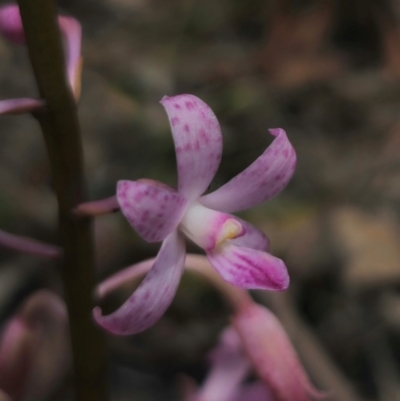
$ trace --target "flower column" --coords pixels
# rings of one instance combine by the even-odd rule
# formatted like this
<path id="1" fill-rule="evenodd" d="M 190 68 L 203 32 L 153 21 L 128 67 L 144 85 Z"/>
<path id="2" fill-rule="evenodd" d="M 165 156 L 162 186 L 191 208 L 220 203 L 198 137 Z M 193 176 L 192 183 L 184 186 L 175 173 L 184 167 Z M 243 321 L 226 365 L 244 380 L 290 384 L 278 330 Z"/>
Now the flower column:
<path id="1" fill-rule="evenodd" d="M 102 401 L 107 399 L 106 361 L 105 340 L 91 320 L 92 300 L 92 292 L 95 281 L 95 271 L 92 239 L 89 219 L 78 219 L 70 212 L 74 207 L 86 200 L 86 192 L 83 171 L 82 149 L 75 100 L 66 80 L 63 49 L 57 22 L 56 8 L 51 0 L 18 0 L 30 57 L 41 97 L 46 102 L 46 109 L 36 114 L 44 135 L 52 169 L 53 179 L 59 206 L 59 220 L 61 239 L 64 250 L 64 258 L 62 264 L 62 276 L 69 317 L 73 352 L 76 389 L 76 399 L 82 401 Z"/>

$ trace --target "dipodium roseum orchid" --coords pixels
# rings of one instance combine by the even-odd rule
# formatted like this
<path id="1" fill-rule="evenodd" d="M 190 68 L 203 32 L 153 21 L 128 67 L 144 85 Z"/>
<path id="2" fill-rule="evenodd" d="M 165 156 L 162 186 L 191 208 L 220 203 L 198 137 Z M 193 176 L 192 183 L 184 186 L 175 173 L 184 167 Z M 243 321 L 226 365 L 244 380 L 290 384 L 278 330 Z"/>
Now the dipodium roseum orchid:
<path id="1" fill-rule="evenodd" d="M 80 94 L 80 86 L 82 62 L 81 53 L 81 25 L 75 18 L 64 16 L 59 16 L 58 19 L 59 26 L 64 40 L 64 44 L 66 61 L 66 71 L 68 81 L 76 99 L 78 99 Z M 16 5 L 11 4 L 0 7 L 0 33 L 8 40 L 16 44 L 25 45 L 25 37 L 19 7 Z M 0 115 L 19 114 L 36 111 L 44 106 L 43 101 L 39 99 L 27 98 L 21 98 L 17 99 L 9 99 L 0 101 Z"/>
<path id="2" fill-rule="evenodd" d="M 184 269 L 185 255 L 185 244 L 182 233 L 205 250 L 209 261 L 225 280 L 241 288 L 254 289 L 285 290 L 290 282 L 284 262 L 268 253 L 269 241 L 261 231 L 229 213 L 250 208 L 276 195 L 286 186 L 293 174 L 296 163 L 296 154 L 283 129 L 273 129 L 269 131 L 276 138 L 257 160 L 242 172 L 214 192 L 201 196 L 210 184 L 220 164 L 222 152 L 222 137 L 218 120 L 210 108 L 196 96 L 186 94 L 173 97 L 164 97 L 161 102 L 168 115 L 175 145 L 178 171 L 178 190 L 152 180 L 119 181 L 117 187 L 117 198 L 121 211 L 136 231 L 148 242 L 164 241 L 153 266 L 139 287 L 118 310 L 107 316 L 102 316 L 100 308 L 95 309 L 95 318 L 101 326 L 116 334 L 133 334 L 147 329 L 160 318 L 172 301 Z"/>

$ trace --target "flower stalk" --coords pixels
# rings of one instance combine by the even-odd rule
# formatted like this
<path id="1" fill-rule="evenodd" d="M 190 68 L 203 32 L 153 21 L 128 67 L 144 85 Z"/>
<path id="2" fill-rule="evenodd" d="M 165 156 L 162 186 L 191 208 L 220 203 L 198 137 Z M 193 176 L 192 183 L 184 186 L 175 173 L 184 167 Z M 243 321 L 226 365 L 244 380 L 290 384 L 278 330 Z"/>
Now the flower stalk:
<path id="1" fill-rule="evenodd" d="M 83 168 L 83 160 L 81 139 L 75 100 L 67 81 L 63 47 L 57 20 L 56 7 L 52 0 L 18 0 L 29 54 L 40 94 L 46 105 L 46 109 L 35 114 L 43 132 L 52 169 L 53 180 L 59 207 L 59 226 L 64 255 L 61 265 L 61 272 L 69 318 L 74 364 L 75 388 L 75 399 L 81 401 L 107 401 L 107 361 L 105 339 L 93 322 L 91 316 L 93 304 L 92 294 L 95 283 L 95 267 L 90 218 L 76 218 L 72 212 L 75 207 L 87 200 Z"/>

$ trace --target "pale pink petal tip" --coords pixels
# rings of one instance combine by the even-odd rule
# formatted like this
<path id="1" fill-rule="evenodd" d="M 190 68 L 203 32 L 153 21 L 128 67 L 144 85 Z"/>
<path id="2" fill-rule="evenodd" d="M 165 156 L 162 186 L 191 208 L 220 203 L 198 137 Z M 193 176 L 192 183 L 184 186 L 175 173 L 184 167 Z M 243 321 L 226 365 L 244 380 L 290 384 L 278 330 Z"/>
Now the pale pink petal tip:
<path id="1" fill-rule="evenodd" d="M 0 230 L 0 246 L 8 249 L 37 256 L 57 259 L 62 256 L 62 249 L 57 246 L 45 243 L 26 237 L 16 235 Z"/>
<path id="2" fill-rule="evenodd" d="M 284 401 L 309 401 L 312 399 L 324 399 L 325 395 L 314 388 L 309 379 L 284 329 L 278 319 L 267 309 L 263 306 L 252 303 L 247 305 L 234 316 L 233 322 L 242 340 L 243 345 L 252 362 L 257 375 L 261 378 L 271 391 L 275 398 Z"/>
<path id="3" fill-rule="evenodd" d="M 282 291 L 287 289 L 290 281 L 287 269 L 283 261 L 275 257 L 268 253 L 249 248 L 238 246 L 228 242 L 212 251 L 207 252 L 207 256 L 211 265 L 219 272 L 223 279 L 238 287 L 246 289 L 262 289 L 267 290 Z"/>
<path id="4" fill-rule="evenodd" d="M 183 240 L 175 230 L 167 237 L 162 246 L 152 268 L 140 285 L 127 301 L 115 312 L 106 316 L 102 316 L 100 307 L 95 308 L 93 312 L 94 318 L 99 325 L 113 334 L 122 335 L 136 334 L 147 329 L 156 323 L 161 317 L 171 303 L 175 294 L 183 273 L 185 257 L 185 245 Z"/>
<path id="5" fill-rule="evenodd" d="M 275 196 L 287 185 L 294 173 L 296 165 L 296 153 L 287 136 L 283 129 L 273 129 L 269 131 L 276 138 L 260 157 L 255 160 L 251 165 L 217 190 L 200 198 L 201 203 L 209 208 L 225 212 L 234 212 L 251 208 Z"/>
<path id="6" fill-rule="evenodd" d="M 15 115 L 34 112 L 43 109 L 45 105 L 44 101 L 38 99 L 28 98 L 18 98 L 16 99 L 9 99 L 0 101 L 0 115 Z"/>
<path id="7" fill-rule="evenodd" d="M 232 401 L 239 390 L 242 382 L 246 377 L 250 370 L 250 364 L 246 356 L 243 351 L 240 338 L 233 327 L 229 327 L 221 334 L 220 342 L 210 353 L 209 358 L 211 362 L 211 368 L 203 384 L 190 399 L 192 401 Z"/>
<path id="8" fill-rule="evenodd" d="M 25 39 L 23 29 L 22 22 L 18 6 L 10 4 L 2 7 L 0 7 L 0 30 L 1 34 L 10 41 L 14 43 L 21 44 L 25 44 Z"/>
<path id="9" fill-rule="evenodd" d="M 86 202 L 81 204 L 76 207 L 73 211 L 74 214 L 81 217 L 96 216 L 112 213 L 117 211 L 120 209 L 116 195 L 101 200 Z"/>
<path id="10" fill-rule="evenodd" d="M 63 16 L 59 16 L 59 21 L 60 29 L 63 34 L 65 43 L 66 59 L 68 79 L 72 90 L 76 99 L 79 98 L 81 90 L 81 83 L 82 63 L 81 50 L 82 30 L 81 25 L 75 18 Z"/>
<path id="11" fill-rule="evenodd" d="M 217 118 L 209 106 L 200 99 L 195 96 L 186 94 L 170 97 L 164 97 L 161 101 L 168 115 L 175 146 L 177 162 L 178 176 L 178 184 L 179 192 L 191 200 L 195 199 L 201 195 L 207 189 L 217 170 L 220 163 L 222 152 L 222 137 L 220 127 Z"/>
<path id="12" fill-rule="evenodd" d="M 282 131 L 284 130 L 280 128 L 270 128 L 272 129 L 268 129 L 269 133 L 274 136 L 277 137 L 281 132 Z"/>
<path id="13" fill-rule="evenodd" d="M 164 184 L 150 180 L 143 180 L 133 181 L 123 180 L 118 182 L 117 187 L 117 199 L 122 212 L 128 221 L 143 239 L 149 242 L 158 242 L 163 240 L 177 227 L 186 208 L 187 203 L 187 199 L 171 188 Z"/>

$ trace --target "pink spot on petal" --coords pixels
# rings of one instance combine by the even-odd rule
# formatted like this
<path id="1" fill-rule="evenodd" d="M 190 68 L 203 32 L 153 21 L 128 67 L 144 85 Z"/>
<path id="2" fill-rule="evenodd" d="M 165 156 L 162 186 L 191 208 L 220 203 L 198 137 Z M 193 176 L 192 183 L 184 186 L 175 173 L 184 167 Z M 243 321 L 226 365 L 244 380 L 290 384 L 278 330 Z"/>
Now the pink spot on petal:
<path id="1" fill-rule="evenodd" d="M 190 129 L 187 123 L 186 125 L 185 123 L 184 127 L 184 131 L 187 133 L 191 132 L 190 131 Z"/>
<path id="2" fill-rule="evenodd" d="M 177 117 L 173 117 L 171 120 L 171 124 L 172 126 L 176 126 L 179 122 L 179 118 Z"/>
<path id="3" fill-rule="evenodd" d="M 186 102 L 185 103 L 187 110 L 189 110 L 189 111 L 194 109 L 194 104 L 191 102 L 188 101 Z"/>
<path id="4" fill-rule="evenodd" d="M 207 145 L 209 142 L 209 138 L 205 131 L 203 130 L 205 129 L 201 129 L 199 132 L 199 136 Z"/>

